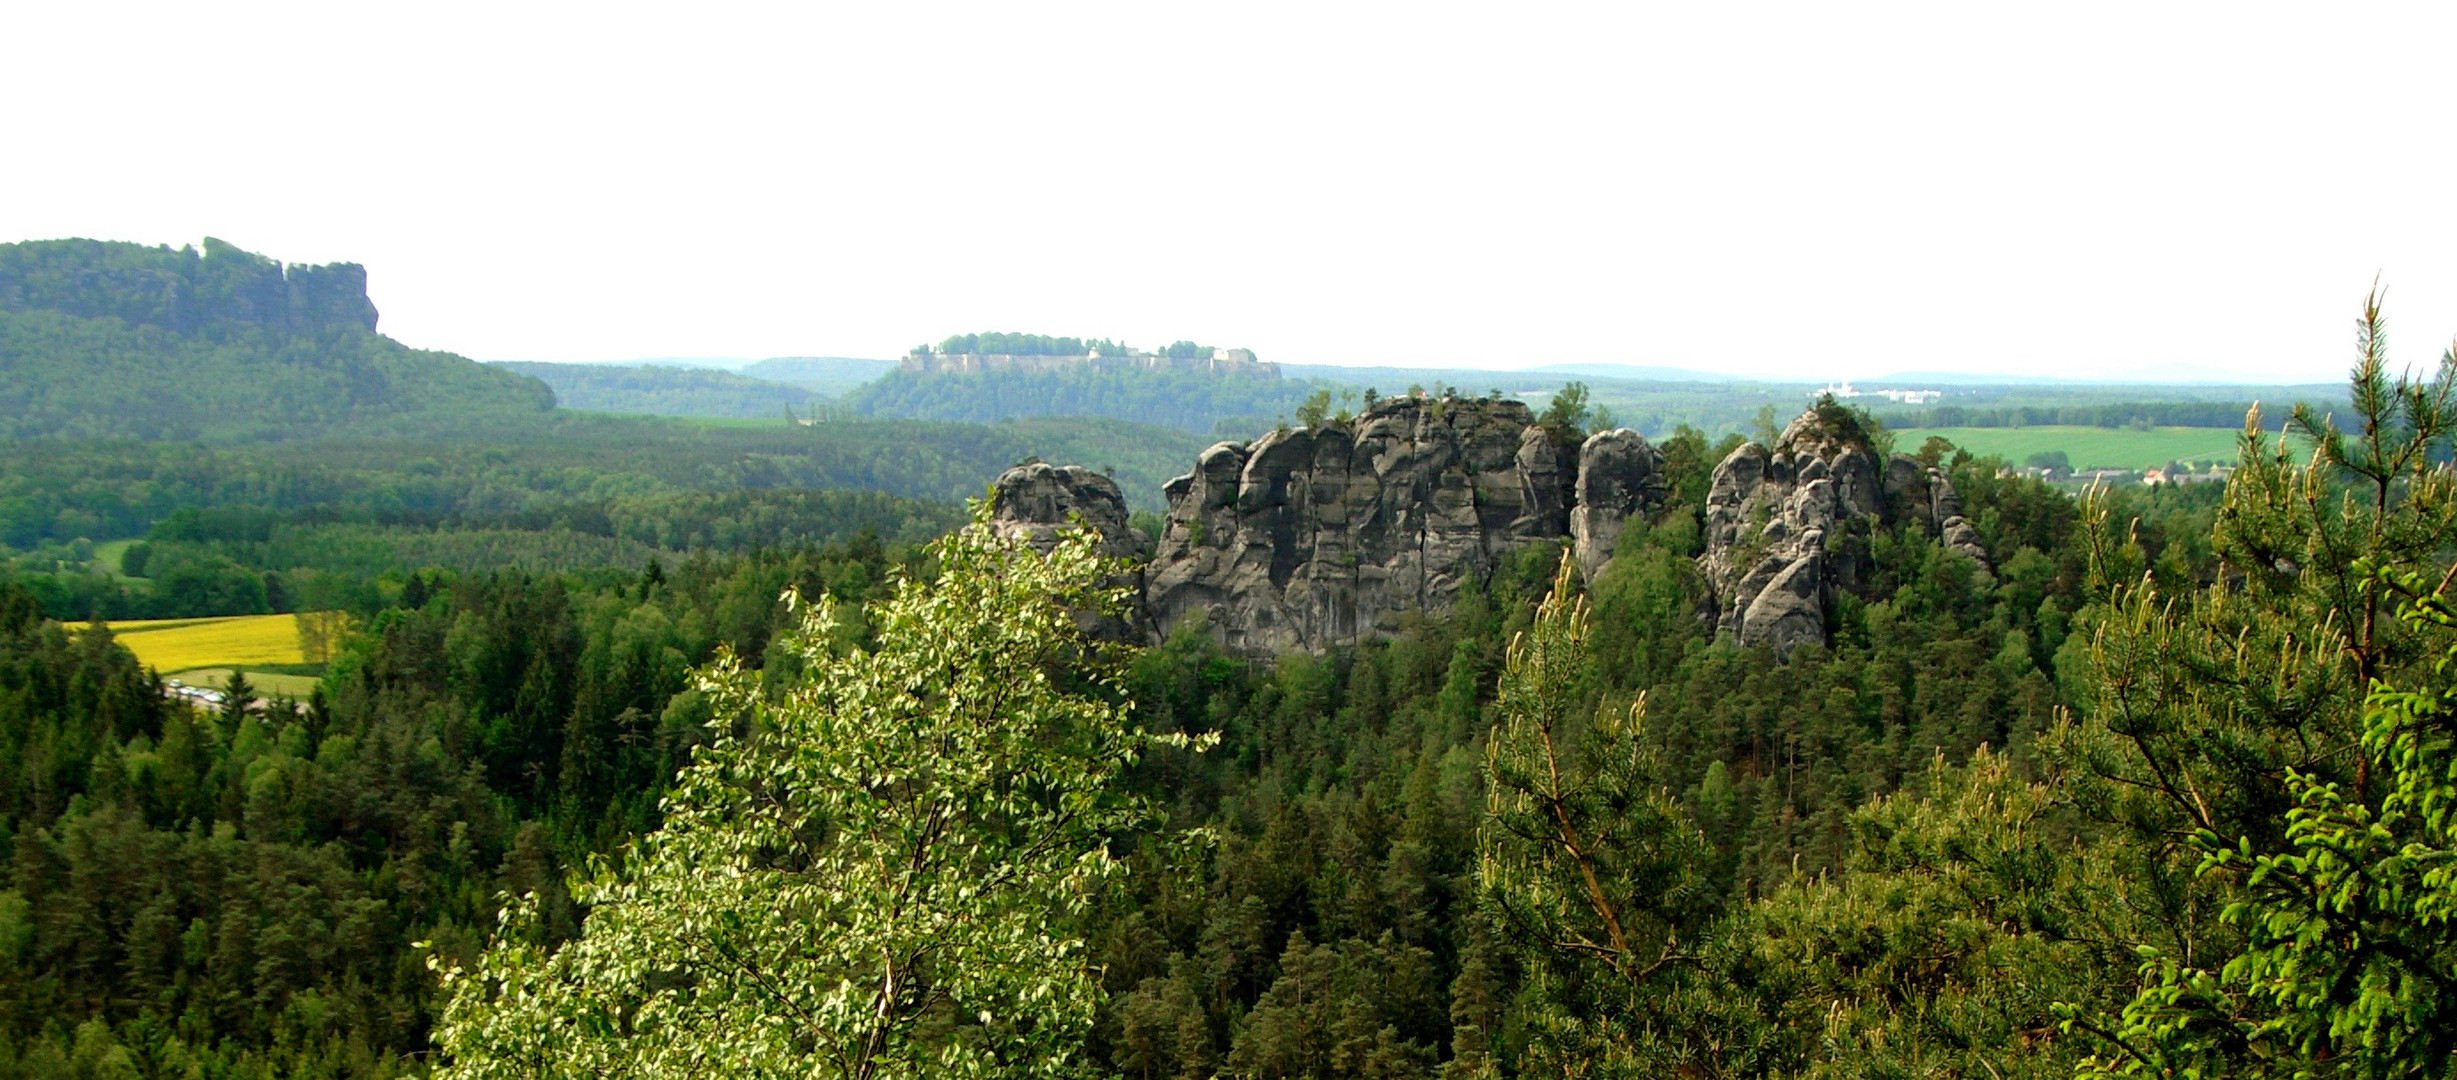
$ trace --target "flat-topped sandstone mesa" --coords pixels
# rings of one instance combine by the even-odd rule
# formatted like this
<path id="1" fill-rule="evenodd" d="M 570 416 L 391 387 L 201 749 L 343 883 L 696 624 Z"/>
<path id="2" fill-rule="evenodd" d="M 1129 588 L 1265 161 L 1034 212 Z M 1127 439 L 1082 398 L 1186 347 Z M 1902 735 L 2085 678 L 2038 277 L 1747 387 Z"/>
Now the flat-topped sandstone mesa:
<path id="1" fill-rule="evenodd" d="M 1989 574 L 1986 552 L 1962 515 L 1959 500 L 1943 472 L 1900 453 L 1882 461 L 1849 411 L 1826 403 L 1803 414 L 1769 448 L 1752 442 L 1736 449 L 1713 470 L 1705 515 L 1706 549 L 1698 564 L 1714 595 L 1716 628 L 1746 645 L 1766 645 L 1781 651 L 1826 639 L 1827 614 L 1838 591 L 1857 590 L 1867 565 L 1869 536 L 1876 528 L 1908 521 L 1975 562 L 1978 575 Z"/>
<path id="2" fill-rule="evenodd" d="M 52 310 L 85 318 L 116 317 L 132 325 L 154 325 L 185 335 L 214 326 L 255 326 L 282 332 L 307 333 L 349 327 L 374 332 L 379 314 L 368 297 L 366 272 L 360 264 L 287 265 L 214 238 L 205 238 L 202 251 L 77 239 L 0 244 L 0 310 Z"/>

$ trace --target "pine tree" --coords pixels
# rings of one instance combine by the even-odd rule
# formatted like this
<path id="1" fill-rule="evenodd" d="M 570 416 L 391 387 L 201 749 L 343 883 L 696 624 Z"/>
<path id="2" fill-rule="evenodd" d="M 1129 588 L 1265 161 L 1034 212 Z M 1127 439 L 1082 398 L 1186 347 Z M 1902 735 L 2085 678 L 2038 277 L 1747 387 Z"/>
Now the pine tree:
<path id="1" fill-rule="evenodd" d="M 2110 1074 L 2293 1074 L 2332 1052 L 2326 1039 L 2304 1045 L 2301 1059 L 2264 1033 L 2322 1002 L 2242 993 L 2268 930 L 2246 913 L 2281 872 L 2260 861 L 2312 839 L 2315 815 L 2384 813 L 2378 726 L 2364 704 L 2382 683 L 2416 685 L 2440 650 L 2431 621 L 2395 619 L 2393 581 L 2451 582 L 2457 539 L 2457 476 L 2443 456 L 2457 425 L 2457 353 L 2445 353 L 2429 378 L 2387 375 L 2385 326 L 2375 294 L 2357 322 L 2359 357 L 2350 384 L 2352 430 L 2299 407 L 2290 428 L 2312 451 L 2302 464 L 2262 432 L 2257 408 L 2247 419 L 2238 472 L 2229 481 L 2211 541 L 2221 573 L 2196 589 L 2162 582 L 2131 537 L 2110 526 L 2103 502 L 2089 509 L 2092 575 L 2107 597 L 2091 647 L 2090 699 L 2077 717 L 2042 742 L 2074 805 L 2103 832 L 2093 855 L 2127 883 L 2128 903 L 2103 907 L 2097 935 L 2133 943 L 2140 956 L 2141 992 L 2119 1018 L 2073 1008 L 2067 1025 L 2107 1041 L 2096 1067 Z M 2332 1008 L 2362 989 L 2352 980 L 2326 994 Z M 2327 791 L 2344 804 L 2324 812 L 2313 800 Z"/>
<path id="2" fill-rule="evenodd" d="M 1698 963 L 1715 913 L 1713 890 L 1704 873 L 1711 851 L 1689 815 L 1664 787 L 1654 755 L 1640 737 L 1644 698 L 1623 709 L 1609 706 L 1585 717 L 1589 626 L 1586 599 L 1576 595 L 1571 561 L 1565 557 L 1552 592 L 1539 608 L 1534 624 L 1511 643 L 1500 687 L 1501 721 L 1488 740 L 1485 773 L 1489 806 L 1478 835 L 1478 882 L 1487 913 L 1526 963 L 1533 998 L 1529 1071 L 1543 1075 L 1657 1076 L 1685 1052 L 1682 1039 L 1664 1034 L 1677 1021 L 1663 1005 L 1685 967 Z"/>

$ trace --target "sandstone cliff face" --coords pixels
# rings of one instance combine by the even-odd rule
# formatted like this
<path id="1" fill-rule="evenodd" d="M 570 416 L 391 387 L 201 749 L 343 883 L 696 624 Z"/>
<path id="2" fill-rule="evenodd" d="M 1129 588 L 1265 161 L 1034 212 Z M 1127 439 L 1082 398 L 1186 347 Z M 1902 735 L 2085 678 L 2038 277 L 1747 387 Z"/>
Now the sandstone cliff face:
<path id="1" fill-rule="evenodd" d="M 1322 649 L 1387 634 L 1403 610 L 1445 608 L 1469 576 L 1489 569 L 1512 547 L 1566 533 L 1564 464 L 1525 404 L 1516 401 L 1400 398 L 1378 402 L 1350 423 L 1274 432 L 1248 445 L 1220 443 L 1203 452 L 1193 472 L 1169 482 L 1167 525 L 1145 577 L 1145 607 L 1155 631 L 1164 636 L 1189 623 L 1215 633 L 1228 649 L 1251 653 Z"/>
<path id="2" fill-rule="evenodd" d="M 1080 466 L 1053 466 L 1037 462 L 1010 468 L 995 481 L 990 527 L 999 536 L 1020 541 L 1045 554 L 1055 547 L 1063 531 L 1089 526 L 1099 537 L 1098 553 L 1112 558 L 1137 559 L 1145 553 L 1145 536 L 1132 528 L 1123 494 L 1113 479 Z M 1117 615 L 1078 610 L 1074 618 L 1085 633 L 1107 640 L 1130 641 L 1142 637 L 1139 596 L 1142 577 L 1138 567 L 1108 580 L 1105 585 L 1130 591 L 1129 611 Z"/>
<path id="3" fill-rule="evenodd" d="M 1592 581 L 1610 559 L 1628 519 L 1643 516 L 1663 504 L 1665 485 L 1658 452 L 1641 434 L 1624 428 L 1592 434 L 1581 446 L 1568 525 L 1575 555 L 1585 579 Z"/>
<path id="4" fill-rule="evenodd" d="M 1837 592 L 1856 589 L 1867 566 L 1868 538 L 1876 528 L 1909 521 L 1978 563 L 1976 574 L 1988 575 L 1986 555 L 1944 473 L 1903 454 L 1881 462 L 1858 430 L 1840 411 L 1810 410 L 1794 422 L 1770 448 L 1751 443 L 1734 450 L 1713 472 L 1705 515 L 1706 550 L 1698 564 L 1714 595 L 1716 628 L 1747 645 L 1766 645 L 1781 651 L 1825 639 L 1827 613 Z"/>
<path id="5" fill-rule="evenodd" d="M 1168 483 L 1166 528 L 1141 576 L 1140 633 L 1161 637 L 1192 624 L 1234 651 L 1263 656 L 1290 650 L 1316 651 L 1388 635 L 1408 610 L 1441 611 L 1473 576 L 1488 572 L 1511 550 L 1532 542 L 1568 540 L 1590 577 L 1608 561 L 1627 522 L 1660 508 L 1664 489 L 1659 452 L 1634 431 L 1595 434 L 1568 461 L 1520 401 L 1410 398 L 1379 401 L 1351 421 L 1272 433 L 1250 444 L 1220 442 L 1202 453 L 1193 472 Z M 1129 527 L 1124 500 L 1110 480 L 1080 468 L 1033 464 L 1012 469 L 998 480 L 993 527 L 1047 550 L 1071 514 L 1079 513 L 1106 538 L 1106 554 L 1141 555 L 1143 537 Z"/>
<path id="6" fill-rule="evenodd" d="M 1080 466 L 1056 466 L 1036 462 L 1009 469 L 995 481 L 991 527 L 999 536 L 1022 540 L 1044 554 L 1056 545 L 1061 530 L 1072 526 L 1077 515 L 1101 536 L 1100 552 L 1109 557 L 1131 558 L 1143 555 L 1144 536 L 1129 526 L 1129 513 L 1121 489 L 1110 478 Z"/>

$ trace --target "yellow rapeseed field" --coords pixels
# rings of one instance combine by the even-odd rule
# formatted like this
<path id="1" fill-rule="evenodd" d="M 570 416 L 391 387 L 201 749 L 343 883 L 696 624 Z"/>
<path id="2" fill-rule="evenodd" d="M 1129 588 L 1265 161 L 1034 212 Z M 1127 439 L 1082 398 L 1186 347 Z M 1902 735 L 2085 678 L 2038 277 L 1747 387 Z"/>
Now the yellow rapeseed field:
<path id="1" fill-rule="evenodd" d="M 121 644 L 128 648 L 141 663 L 166 674 L 205 667 L 242 668 L 257 665 L 288 665 L 305 663 L 296 616 L 287 614 L 201 619 L 113 621 L 106 624 Z"/>

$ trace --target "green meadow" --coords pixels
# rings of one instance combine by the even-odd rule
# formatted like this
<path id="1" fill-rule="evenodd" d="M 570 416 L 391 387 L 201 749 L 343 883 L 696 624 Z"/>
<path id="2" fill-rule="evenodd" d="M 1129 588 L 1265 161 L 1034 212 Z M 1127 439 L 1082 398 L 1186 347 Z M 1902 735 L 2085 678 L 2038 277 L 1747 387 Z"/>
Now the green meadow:
<path id="1" fill-rule="evenodd" d="M 1930 436 L 1940 436 L 1977 456 L 1995 455 L 2016 466 L 2035 453 L 2063 450 L 2076 470 L 2096 468 L 2145 469 L 2159 467 L 2170 461 L 2197 463 L 2234 460 L 2240 432 L 2226 428 L 2164 427 L 2145 429 L 2074 426 L 2031 426 L 2027 427 L 1976 427 L 1907 429 L 1893 432 L 1896 451 L 1914 451 Z"/>

